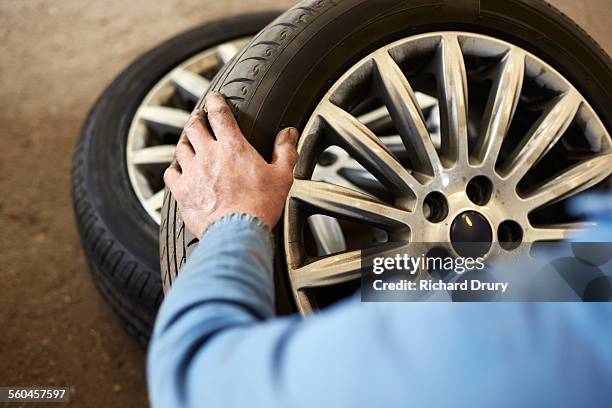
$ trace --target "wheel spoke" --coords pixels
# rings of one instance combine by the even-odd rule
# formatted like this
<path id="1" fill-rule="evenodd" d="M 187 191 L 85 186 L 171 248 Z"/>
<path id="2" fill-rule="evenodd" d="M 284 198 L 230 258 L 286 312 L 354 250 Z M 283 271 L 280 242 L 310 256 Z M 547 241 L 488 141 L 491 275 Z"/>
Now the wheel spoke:
<path id="1" fill-rule="evenodd" d="M 171 79 L 174 84 L 185 94 L 190 101 L 197 102 L 206 92 L 210 84 L 210 81 L 203 77 L 193 72 L 186 69 L 180 69 L 172 72 Z"/>
<path id="2" fill-rule="evenodd" d="M 461 161 L 466 163 L 468 158 L 467 142 L 468 138 L 467 131 L 467 123 L 468 93 L 466 73 L 462 52 L 456 35 L 444 35 L 436 57 L 436 75 L 439 93 L 440 121 L 442 140 L 442 149 L 443 155 L 453 162 Z"/>
<path id="3" fill-rule="evenodd" d="M 384 185 L 354 159 L 344 150 L 337 146 L 331 146 L 325 150 L 337 157 L 336 160 L 332 165 L 326 166 L 316 166 L 313 172 L 311 179 L 317 181 L 323 181 L 363 192 L 363 189 L 358 186 L 353 182 L 353 178 L 346 175 L 353 175 L 360 180 L 367 181 L 367 185 L 372 186 L 376 185 L 376 188 L 382 192 L 386 191 Z M 380 139 L 391 152 L 397 157 L 405 156 L 405 149 L 400 137 L 396 134 L 391 136 L 382 136 Z"/>
<path id="4" fill-rule="evenodd" d="M 161 209 L 163 204 L 164 194 L 164 189 L 161 189 L 154 194 L 146 200 L 147 205 L 149 206 L 156 211 Z"/>
<path id="5" fill-rule="evenodd" d="M 544 205 L 556 202 L 585 190 L 597 184 L 612 174 L 612 153 L 607 153 L 582 162 L 571 167 L 562 173 L 554 177 L 533 190 L 526 198 L 532 210 L 538 208 Z"/>
<path id="6" fill-rule="evenodd" d="M 379 123 L 384 120 L 388 120 L 391 121 L 390 115 L 387 107 L 383 105 L 380 107 L 368 112 L 361 115 L 357 117 L 358 120 L 369 128 Z M 420 107 L 421 111 L 432 108 L 437 105 L 437 100 L 429 95 L 419 92 L 415 92 L 415 96 L 419 107 Z"/>
<path id="7" fill-rule="evenodd" d="M 369 128 L 373 126 L 377 123 L 381 121 L 386 119 L 390 119 L 388 110 L 387 110 L 386 106 L 383 106 L 361 115 L 357 117 L 357 120 Z"/>
<path id="8" fill-rule="evenodd" d="M 222 63 L 222 64 L 226 64 L 238 53 L 239 49 L 238 47 L 233 44 L 229 43 L 227 44 L 223 44 L 217 48 L 217 53 L 219 58 Z"/>
<path id="9" fill-rule="evenodd" d="M 382 202 L 370 195 L 343 187 L 323 182 L 308 180 L 294 180 L 290 193 L 290 197 L 318 209 L 320 213 L 362 222 L 381 227 L 399 228 L 408 226 L 406 220 L 410 217 L 411 213 L 393 207 Z"/>
<path id="10" fill-rule="evenodd" d="M 130 157 L 131 163 L 135 165 L 156 164 L 168 164 L 172 162 L 174 158 L 174 154 L 176 147 L 175 145 L 159 145 L 141 149 L 133 152 Z"/>
<path id="11" fill-rule="evenodd" d="M 374 177 L 367 171 L 362 169 L 343 168 L 339 170 L 339 176 L 346 180 L 359 191 L 364 191 L 379 197 L 384 195 L 386 191 L 385 187 Z"/>
<path id="12" fill-rule="evenodd" d="M 407 152 L 400 135 L 390 135 L 388 136 L 381 136 L 380 139 L 390 152 L 399 160 L 403 160 L 407 158 Z"/>
<path id="13" fill-rule="evenodd" d="M 519 100 L 523 81 L 525 60 L 524 53 L 512 48 L 504 57 L 500 65 L 498 74 L 489 96 L 483 117 L 482 133 L 479 137 L 477 144 L 476 158 L 479 163 L 487 163 L 494 167 L 503 141 L 507 133 Z"/>
<path id="14" fill-rule="evenodd" d="M 410 161 L 415 171 L 432 176 L 440 171 L 441 167 L 440 161 L 428 131 L 425 119 L 421 110 L 417 99 L 409 83 L 400 68 L 387 51 L 376 53 L 374 58 L 376 76 L 384 102 L 403 141 L 408 152 Z"/>
<path id="15" fill-rule="evenodd" d="M 596 223 L 582 222 L 574 222 L 576 223 L 556 224 L 543 227 L 533 227 L 529 229 L 526 237 L 529 242 L 546 241 L 558 241 L 570 238 L 586 232 L 595 227 Z"/>
<path id="16" fill-rule="evenodd" d="M 316 214 L 308 218 L 308 223 L 315 240 L 319 255 L 324 255 L 341 252 L 346 250 L 346 244 L 342 230 L 337 219 L 324 215 Z"/>
<path id="17" fill-rule="evenodd" d="M 415 198 L 420 187 L 419 182 L 398 161 L 387 148 L 382 141 L 354 117 L 342 109 L 326 101 L 320 108 L 319 116 L 332 131 L 338 139 L 338 144 L 347 151 L 362 165 L 390 189 L 405 197 Z"/>
<path id="18" fill-rule="evenodd" d="M 298 268 L 294 269 L 292 273 L 292 283 L 297 290 L 308 288 L 326 286 L 347 282 L 361 278 L 362 254 L 363 250 L 354 250 L 341 253 L 325 256 Z M 404 244 L 398 243 L 387 243 L 368 249 L 368 257 L 382 256 L 393 253 Z"/>
<path id="19" fill-rule="evenodd" d="M 187 122 L 189 118 L 189 112 L 180 109 L 157 106 L 145 106 L 138 111 L 139 117 L 148 123 L 148 124 L 161 126 L 167 129 L 171 129 L 180 134 L 180 133 Z"/>
<path id="20" fill-rule="evenodd" d="M 561 137 L 572 121 L 578 109 L 581 102 L 580 96 L 574 91 L 569 91 L 557 98 L 551 103 L 512 153 L 503 166 L 501 172 L 505 178 L 511 178 L 515 184 L 544 156 Z"/>
<path id="21" fill-rule="evenodd" d="M 307 288 L 326 286 L 332 285 L 359 279 L 361 275 L 361 250 L 355 250 L 326 256 L 294 270 L 292 274 L 292 282 L 295 289 L 299 290 Z"/>
<path id="22" fill-rule="evenodd" d="M 321 181 L 359 191 L 359 188 L 339 173 L 339 169 L 347 168 L 353 170 L 359 170 L 369 174 L 360 164 L 349 156 L 348 153 L 339 147 L 335 146 L 332 146 L 326 150 L 337 156 L 337 162 L 330 166 L 316 166 L 313 171 L 311 179 L 315 181 Z"/>
<path id="23" fill-rule="evenodd" d="M 437 99 L 433 97 L 423 93 L 419 92 L 415 92 L 415 96 L 418 104 L 422 111 L 435 107 L 438 103 Z"/>

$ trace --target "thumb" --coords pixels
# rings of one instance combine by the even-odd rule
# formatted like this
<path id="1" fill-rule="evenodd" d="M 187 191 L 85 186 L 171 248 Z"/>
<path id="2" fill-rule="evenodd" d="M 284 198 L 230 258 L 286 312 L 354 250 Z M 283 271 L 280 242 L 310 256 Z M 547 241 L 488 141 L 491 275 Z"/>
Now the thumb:
<path id="1" fill-rule="evenodd" d="M 298 156 L 296 146 L 299 134 L 298 129 L 291 127 L 282 130 L 277 134 L 272 157 L 272 165 L 276 166 L 290 172 L 292 171 L 297 161 Z"/>

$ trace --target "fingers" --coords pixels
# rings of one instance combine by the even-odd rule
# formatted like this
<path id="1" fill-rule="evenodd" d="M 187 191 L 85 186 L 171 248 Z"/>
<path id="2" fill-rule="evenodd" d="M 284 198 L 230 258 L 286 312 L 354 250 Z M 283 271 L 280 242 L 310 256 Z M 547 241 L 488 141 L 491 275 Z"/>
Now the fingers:
<path id="1" fill-rule="evenodd" d="M 172 191 L 177 182 L 181 175 L 178 164 L 174 162 L 165 170 L 163 178 L 166 185 Z"/>
<path id="2" fill-rule="evenodd" d="M 245 138 L 243 135 L 230 108 L 226 102 L 225 98 L 220 92 L 212 92 L 206 96 L 205 103 L 209 122 L 215 137 L 220 141 L 239 141 Z"/>
<path id="3" fill-rule="evenodd" d="M 209 128 L 205 112 L 198 109 L 191 113 L 190 118 L 184 128 L 184 133 L 196 152 L 199 153 L 206 151 L 206 145 L 210 142 L 214 140 L 213 136 Z"/>
<path id="4" fill-rule="evenodd" d="M 276 166 L 287 172 L 292 173 L 294 167 L 297 161 L 298 157 L 296 146 L 299 134 L 297 129 L 293 128 L 286 128 L 279 132 L 276 137 L 272 159 L 272 165 Z"/>
<path id="5" fill-rule="evenodd" d="M 195 156 L 195 152 L 190 142 L 187 138 L 185 132 L 180 138 L 175 151 L 176 162 L 177 161 L 181 168 L 185 169 L 192 160 Z"/>

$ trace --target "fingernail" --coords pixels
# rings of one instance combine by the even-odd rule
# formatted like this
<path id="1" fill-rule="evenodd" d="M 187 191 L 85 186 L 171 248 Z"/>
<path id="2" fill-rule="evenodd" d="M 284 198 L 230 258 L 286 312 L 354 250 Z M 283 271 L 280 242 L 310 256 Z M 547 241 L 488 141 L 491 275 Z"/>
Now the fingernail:
<path id="1" fill-rule="evenodd" d="M 298 139 L 299 134 L 298 130 L 294 127 L 290 127 L 285 129 L 286 134 L 294 144 L 296 144 Z"/>
<path id="2" fill-rule="evenodd" d="M 211 92 L 210 92 L 208 96 L 211 97 L 219 97 L 224 98 L 224 95 L 222 94 L 218 91 L 213 91 Z"/>
<path id="3" fill-rule="evenodd" d="M 186 127 L 191 125 L 202 118 L 205 113 L 203 109 L 194 109 L 191 113 L 189 118 L 185 126 Z M 185 133 L 183 131 L 183 133 L 181 136 Z"/>
<path id="4" fill-rule="evenodd" d="M 204 99 L 206 105 L 211 98 L 212 98 L 216 91 L 212 91 L 214 92 L 210 92 L 207 94 L 206 95 Z"/>

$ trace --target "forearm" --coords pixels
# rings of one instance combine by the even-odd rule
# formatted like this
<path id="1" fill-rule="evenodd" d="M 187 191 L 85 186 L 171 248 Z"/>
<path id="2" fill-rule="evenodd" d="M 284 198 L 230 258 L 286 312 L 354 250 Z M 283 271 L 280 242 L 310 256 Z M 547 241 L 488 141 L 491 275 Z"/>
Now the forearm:
<path id="1" fill-rule="evenodd" d="M 274 316 L 273 258 L 271 236 L 267 228 L 259 220 L 247 215 L 234 214 L 222 218 L 212 225 L 180 272 L 178 278 L 167 295 L 159 311 L 149 353 L 148 370 L 152 401 L 163 406 L 178 405 L 186 390 L 183 383 L 194 354 L 204 349 L 208 341 L 222 330 L 259 321 Z"/>

